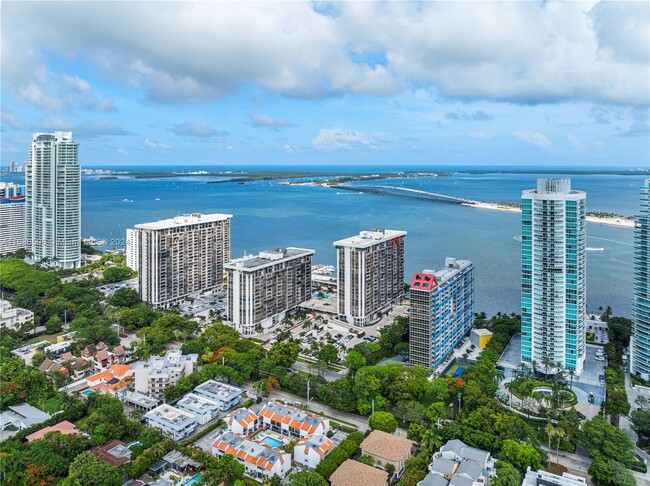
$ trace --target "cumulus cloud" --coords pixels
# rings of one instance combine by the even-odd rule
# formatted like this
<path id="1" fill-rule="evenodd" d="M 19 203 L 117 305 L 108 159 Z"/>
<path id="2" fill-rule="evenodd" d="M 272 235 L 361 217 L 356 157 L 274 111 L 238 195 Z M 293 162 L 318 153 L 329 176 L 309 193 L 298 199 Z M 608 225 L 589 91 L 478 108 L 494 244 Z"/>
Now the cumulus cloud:
<path id="1" fill-rule="evenodd" d="M 126 156 L 128 155 L 127 151 L 121 148 L 118 148 L 116 152 L 121 156 Z"/>
<path id="2" fill-rule="evenodd" d="M 54 131 L 61 130 L 72 131 L 75 137 L 82 139 L 92 139 L 107 136 L 125 136 L 136 135 L 130 132 L 119 126 L 111 123 L 94 120 L 82 122 L 77 124 L 67 120 L 54 116 L 48 116 L 39 122 L 39 128 Z"/>
<path id="3" fill-rule="evenodd" d="M 547 149 L 551 147 L 552 143 L 544 134 L 537 132 L 519 131 L 514 133 L 513 132 L 513 136 L 519 139 L 529 143 L 543 149 Z"/>
<path id="4" fill-rule="evenodd" d="M 262 127 L 277 130 L 281 128 L 292 127 L 296 125 L 289 120 L 283 119 L 274 119 L 268 115 L 259 113 L 250 113 L 249 118 L 250 122 L 253 127 Z"/>
<path id="5" fill-rule="evenodd" d="M 143 143 L 145 147 L 153 149 L 168 150 L 172 148 L 170 145 L 162 143 L 156 142 L 148 138 L 145 138 L 143 142 Z"/>
<path id="6" fill-rule="evenodd" d="M 481 121 L 486 121 L 493 120 L 494 116 L 486 113 L 482 110 L 478 110 L 473 112 L 468 112 L 462 110 L 458 111 L 445 113 L 445 118 L 451 120 L 458 120 Z"/>
<path id="7" fill-rule="evenodd" d="M 26 122 L 19 118 L 12 112 L 3 108 L 1 112 L 1 119 L 3 128 L 7 127 L 19 131 L 31 131 L 31 126 Z"/>
<path id="8" fill-rule="evenodd" d="M 643 121 L 637 120 L 632 123 L 630 127 L 620 133 L 619 136 L 624 137 L 639 137 L 643 136 L 648 137 L 650 134 L 650 126 L 647 121 Z"/>
<path id="9" fill-rule="evenodd" d="M 581 99 L 610 103 L 644 105 L 648 103 L 648 2 L 604 2 L 590 5 L 583 2 L 355 2 L 336 4 L 335 12 L 306 2 L 257 3 L 189 2 L 93 2 L 79 3 L 8 2 L 3 13 L 13 21 L 2 25 L 2 78 L 24 99 L 50 110 L 60 109 L 61 97 L 44 81 L 53 77 L 35 75 L 48 69 L 44 52 L 93 60 L 108 78 L 146 93 L 150 99 L 166 102 L 199 102 L 233 94 L 243 86 L 258 86 L 272 93 L 307 98 L 353 93 L 380 96 L 391 95 L 413 85 L 459 99 L 486 99 L 529 104 Z M 88 97 L 93 94 L 81 80 L 59 76 L 54 84 Z M 80 97 L 99 109 L 111 109 L 111 99 Z"/>
<path id="10" fill-rule="evenodd" d="M 223 136 L 228 135 L 228 131 L 222 130 L 218 130 L 212 127 L 202 123 L 189 121 L 180 124 L 176 124 L 171 130 L 177 135 L 204 138 L 208 138 L 218 136 Z"/>
<path id="11" fill-rule="evenodd" d="M 311 142 L 313 148 L 320 151 L 347 150 L 363 147 L 368 148 L 378 148 L 380 144 L 376 137 L 370 134 L 358 131 L 345 130 L 340 128 L 323 128 Z"/>

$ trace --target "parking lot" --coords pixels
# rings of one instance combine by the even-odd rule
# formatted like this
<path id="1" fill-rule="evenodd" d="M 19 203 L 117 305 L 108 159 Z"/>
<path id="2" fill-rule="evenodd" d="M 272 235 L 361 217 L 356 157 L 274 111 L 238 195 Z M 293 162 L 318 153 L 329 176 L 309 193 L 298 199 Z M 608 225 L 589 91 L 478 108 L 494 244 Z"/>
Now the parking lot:
<path id="1" fill-rule="evenodd" d="M 138 291 L 138 278 L 132 279 L 116 283 L 102 285 L 96 288 L 103 294 L 109 298 L 119 289 L 124 287 L 131 288 Z"/>
<path id="2" fill-rule="evenodd" d="M 220 292 L 209 293 L 189 296 L 184 303 L 179 304 L 179 307 L 183 313 L 196 317 L 204 316 L 208 323 L 211 311 L 216 311 L 221 312 L 223 317 L 227 310 L 227 294 L 224 290 Z"/>

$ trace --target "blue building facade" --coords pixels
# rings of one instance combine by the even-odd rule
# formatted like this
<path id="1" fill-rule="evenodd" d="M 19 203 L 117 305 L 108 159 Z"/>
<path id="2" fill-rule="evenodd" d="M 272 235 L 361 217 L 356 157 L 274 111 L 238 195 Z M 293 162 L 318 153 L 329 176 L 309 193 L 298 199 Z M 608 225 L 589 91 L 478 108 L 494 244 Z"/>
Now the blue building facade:
<path id="1" fill-rule="evenodd" d="M 630 372 L 646 380 L 650 380 L 650 179 L 646 179 L 641 189 L 641 209 L 635 223 L 634 254 L 634 291 L 632 335 L 630 347 Z"/>

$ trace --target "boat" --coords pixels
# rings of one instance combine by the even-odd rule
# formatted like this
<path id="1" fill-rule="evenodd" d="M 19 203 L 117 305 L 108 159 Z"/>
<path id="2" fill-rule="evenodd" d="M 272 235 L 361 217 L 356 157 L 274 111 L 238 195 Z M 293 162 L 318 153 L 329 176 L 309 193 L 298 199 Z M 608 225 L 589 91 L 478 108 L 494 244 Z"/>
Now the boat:
<path id="1" fill-rule="evenodd" d="M 89 236 L 91 237 L 82 240 L 84 243 L 90 246 L 105 246 L 108 242 L 104 239 L 97 239 L 92 236 Z"/>
<path id="2" fill-rule="evenodd" d="M 588 247 L 587 246 L 586 251 L 604 251 L 604 248 L 602 247 Z"/>

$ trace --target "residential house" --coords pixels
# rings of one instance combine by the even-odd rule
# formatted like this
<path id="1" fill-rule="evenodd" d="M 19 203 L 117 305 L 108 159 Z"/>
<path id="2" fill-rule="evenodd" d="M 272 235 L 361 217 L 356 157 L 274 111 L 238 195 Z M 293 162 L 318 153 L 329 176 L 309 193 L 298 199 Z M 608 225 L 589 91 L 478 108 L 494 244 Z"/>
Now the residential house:
<path id="1" fill-rule="evenodd" d="M 125 404 L 129 405 L 137 409 L 147 411 L 151 410 L 157 406 L 160 402 L 159 400 L 137 392 L 129 391 L 123 388 L 117 395 L 120 400 Z"/>
<path id="2" fill-rule="evenodd" d="M 490 476 L 494 475 L 495 460 L 491 456 L 490 452 L 468 446 L 460 440 L 455 439 L 449 441 L 434 455 L 434 459 L 440 457 L 454 461 L 459 463 L 465 460 L 473 461 L 474 462 L 487 471 Z"/>
<path id="3" fill-rule="evenodd" d="M 330 477 L 330 482 L 331 486 L 386 486 L 388 483 L 388 473 L 382 470 L 348 458 Z"/>
<path id="4" fill-rule="evenodd" d="M 114 439 L 113 439 L 102 445 L 93 447 L 89 451 L 112 466 L 117 467 L 130 461 L 131 459 L 132 451 L 126 446 L 124 442 Z"/>
<path id="5" fill-rule="evenodd" d="M 57 373 L 63 375 L 69 375 L 69 370 L 60 363 L 52 360 L 46 357 L 41 364 L 38 369 L 42 372 L 48 374 L 53 374 Z"/>
<path id="6" fill-rule="evenodd" d="M 313 435 L 326 435 L 329 430 L 329 420 L 314 414 L 274 401 L 268 401 L 259 412 L 260 419 L 263 426 L 281 434 L 298 439 Z"/>
<path id="7" fill-rule="evenodd" d="M 193 393 L 189 393 L 176 403 L 176 407 L 193 415 L 198 423 L 202 425 L 212 420 L 218 416 L 220 409 L 220 403 L 215 401 Z"/>
<path id="8" fill-rule="evenodd" d="M 315 435 L 314 436 L 306 437 L 300 440 L 294 447 L 294 458 L 295 462 L 309 468 L 314 469 L 329 453 L 334 448 L 334 443 L 324 435 Z"/>
<path id="9" fill-rule="evenodd" d="M 86 380 L 89 389 L 98 392 L 113 394 L 115 390 L 122 388 L 128 385 L 132 381 L 133 370 L 130 365 L 119 364 L 115 365 L 112 365 L 109 369 L 88 377 Z"/>
<path id="10" fill-rule="evenodd" d="M 239 408 L 228 413 L 224 418 L 229 432 L 233 432 L 245 436 L 249 436 L 253 433 L 260 427 L 259 416 L 247 408 Z"/>
<path id="11" fill-rule="evenodd" d="M 396 478 L 400 478 L 404 470 L 404 464 L 406 460 L 412 456 L 413 443 L 409 440 L 378 430 L 374 430 L 363 441 L 360 446 L 363 455 L 369 455 L 374 459 L 375 465 L 385 469 L 388 464 L 393 465 Z"/>
<path id="12" fill-rule="evenodd" d="M 168 350 L 164 357 L 156 356 L 152 357 L 147 361 L 142 361 L 138 362 L 133 365 L 134 373 L 134 386 L 136 391 L 158 399 L 162 399 L 164 388 L 170 385 L 175 385 L 180 378 L 188 376 L 195 370 L 198 359 L 198 354 L 182 355 L 181 350 Z"/>
<path id="13" fill-rule="evenodd" d="M 586 486 L 588 483 L 586 478 L 564 472 L 561 476 L 542 470 L 534 471 L 528 466 L 526 474 L 522 483 L 522 486 L 551 486 L 555 485 L 560 486 Z"/>
<path id="14" fill-rule="evenodd" d="M 195 471 L 202 465 L 196 461 L 184 454 L 176 450 L 172 450 L 161 459 L 169 466 L 169 467 L 177 471 L 185 472 L 189 470 L 191 471 Z"/>
<path id="15" fill-rule="evenodd" d="M 39 440 L 44 438 L 47 433 L 54 432 L 58 432 L 65 435 L 78 434 L 79 432 L 76 427 L 76 425 L 68 421 L 63 421 L 53 426 L 45 427 L 33 433 L 26 436 L 26 440 L 29 442 L 33 442 L 35 440 Z"/>

